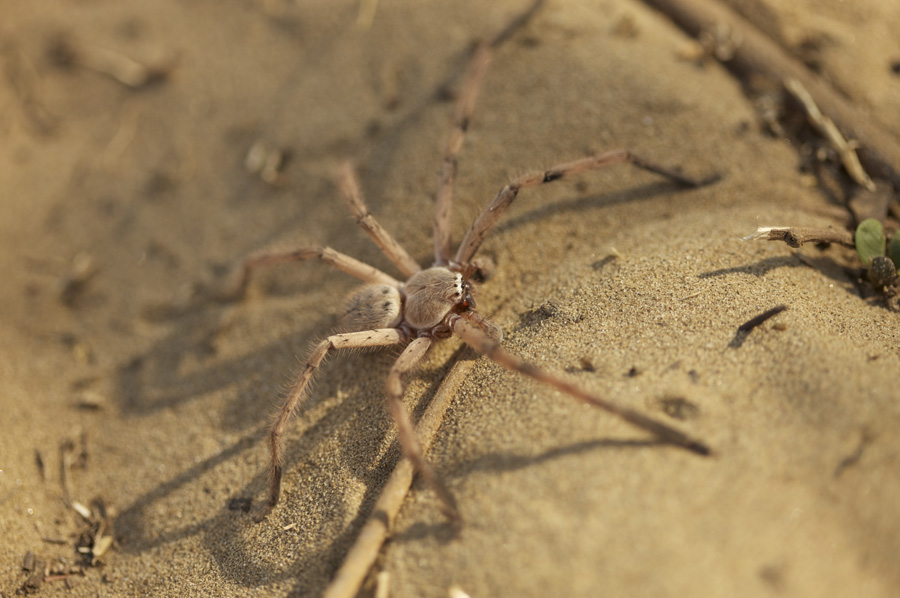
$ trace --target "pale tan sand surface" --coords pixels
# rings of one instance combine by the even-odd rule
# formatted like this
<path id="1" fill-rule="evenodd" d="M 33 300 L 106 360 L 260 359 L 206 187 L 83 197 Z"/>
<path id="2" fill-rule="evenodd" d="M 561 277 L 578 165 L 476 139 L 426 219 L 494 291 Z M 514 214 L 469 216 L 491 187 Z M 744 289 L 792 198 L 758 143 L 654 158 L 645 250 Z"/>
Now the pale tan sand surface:
<path id="1" fill-rule="evenodd" d="M 11 597 L 24 582 L 23 556 L 77 560 L 74 545 L 83 520 L 64 500 L 60 445 L 71 438 L 70 498 L 86 505 L 98 497 L 117 514 L 114 546 L 85 574 L 42 584 L 41 596 L 319 596 L 341 563 L 400 453 L 381 392 L 394 352 L 335 356 L 322 368 L 307 407 L 290 427 L 282 502 L 257 526 L 233 499 L 263 500 L 268 417 L 312 343 L 332 331 L 339 303 L 355 281 L 318 263 L 279 266 L 260 273 L 243 303 L 190 305 L 195 288 L 221 283 L 243 256 L 263 246 L 320 242 L 395 273 L 349 217 L 331 180 L 331 169 L 343 158 L 355 159 L 371 210 L 422 265 L 431 261 L 432 200 L 460 77 L 473 46 L 523 9 L 527 2 L 379 2 L 371 28 L 359 27 L 357 2 L 4 2 L 0 96 L 0 273 L 0 592 Z M 550 1 L 493 59 L 460 161 L 454 218 L 455 239 L 503 184 L 522 173 L 609 149 L 626 148 L 692 175 L 722 174 L 717 184 L 687 191 L 644 171 L 619 166 L 524 192 L 482 249 L 497 265 L 496 275 L 479 289 L 479 308 L 504 328 L 506 348 L 599 394 L 657 417 L 706 441 L 716 454 L 706 458 L 660 444 L 626 424 L 481 359 L 458 392 L 430 455 L 460 504 L 464 531 L 455 539 L 432 491 L 417 482 L 378 561 L 392 597 L 446 597 L 453 585 L 473 596 L 897 596 L 900 592 L 900 439 L 900 331 L 897 314 L 860 292 L 852 250 L 740 241 L 762 225 L 846 226 L 840 210 L 799 172 L 796 148 L 766 134 L 739 82 L 720 65 L 682 59 L 690 40 L 662 16 L 636 1 Z M 900 42 L 888 40 L 862 69 L 844 62 L 866 31 L 900 30 L 891 0 L 853 4 L 811 3 L 781 14 L 763 2 L 756 4 L 794 45 L 806 33 L 828 35 L 822 69 L 854 98 L 898 136 Z M 61 34 L 73 48 L 89 43 L 165 69 L 164 80 L 136 91 L 91 70 L 55 66 L 47 52 Z M 460 349 L 455 339 L 438 345 L 408 382 L 407 404 L 418 417 Z M 259 139 L 288 152 L 287 162 L 274 185 L 247 171 L 244 157 Z M 737 335 L 738 325 L 781 303 L 789 309 L 746 335 Z M 93 274 L 64 296 L 65 279 L 88 260 Z"/>

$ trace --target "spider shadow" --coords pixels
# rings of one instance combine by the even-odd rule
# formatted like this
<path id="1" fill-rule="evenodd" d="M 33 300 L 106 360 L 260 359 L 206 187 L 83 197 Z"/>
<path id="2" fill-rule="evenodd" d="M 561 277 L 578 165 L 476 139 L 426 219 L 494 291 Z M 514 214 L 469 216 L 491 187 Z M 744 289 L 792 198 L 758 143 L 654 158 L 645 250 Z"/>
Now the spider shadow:
<path id="1" fill-rule="evenodd" d="M 523 214 L 506 219 L 495 227 L 495 231 L 511 231 L 528 224 L 542 221 L 549 217 L 563 213 L 577 213 L 591 209 L 608 208 L 640 201 L 647 201 L 662 196 L 674 197 L 704 186 L 694 187 L 686 187 L 670 181 L 661 180 L 607 193 L 582 196 L 576 198 L 559 200 L 533 208 Z"/>
<path id="2" fill-rule="evenodd" d="M 847 292 L 862 298 L 878 295 L 873 292 L 866 292 L 866 286 L 858 281 L 864 276 L 862 270 L 838 263 L 832 256 L 823 255 L 813 256 L 794 252 L 788 255 L 776 256 L 764 258 L 754 263 L 709 271 L 699 274 L 698 278 L 704 279 L 713 278 L 735 274 L 747 274 L 761 278 L 771 271 L 781 268 L 812 268 L 833 281 Z M 736 337 L 732 342 L 737 343 L 742 342 Z"/>
<path id="3" fill-rule="evenodd" d="M 665 446 L 665 442 L 653 439 L 642 440 L 638 439 L 613 439 L 605 438 L 578 442 L 565 446 L 549 449 L 539 454 L 533 455 L 494 452 L 458 465 L 453 473 L 447 473 L 450 478 L 465 478 L 476 472 L 490 472 L 495 473 L 516 471 L 530 468 L 536 465 L 557 460 L 565 457 L 587 453 L 600 449 L 612 450 L 621 449 L 636 449 Z M 436 536 L 441 541 L 450 541 L 455 537 L 444 529 L 437 526 L 417 522 L 412 524 L 406 531 L 392 535 L 392 542 L 408 542 Z"/>
<path id="4" fill-rule="evenodd" d="M 302 537 L 290 540 L 304 548 L 290 564 L 276 571 L 272 563 L 260 562 L 252 543 L 247 541 L 245 531 L 252 515 L 234 510 L 233 500 L 264 494 L 267 479 L 262 469 L 242 486 L 225 497 L 207 489 L 200 496 L 220 505 L 212 516 L 183 525 L 175 525 L 154 515 L 153 511 L 190 487 L 199 485 L 203 477 L 226 463 L 250 459 L 245 452 L 262 450 L 269 425 L 259 419 L 268 419 L 255 408 L 249 417 L 254 423 L 246 433 L 215 454 L 197 462 L 138 498 L 122 510 L 117 520 L 117 532 L 123 551 L 138 554 L 201 534 L 203 542 L 223 575 L 246 587 L 256 587 L 291 580 L 318 579 L 324 562 L 334 573 L 374 507 L 385 481 L 402 456 L 397 440 L 375 460 L 345 464 L 345 468 L 352 470 L 364 489 L 361 501 L 348 504 L 339 499 L 344 488 L 336 487 L 327 495 L 339 497 L 328 508 L 328 521 L 304 525 L 292 533 Z M 351 425 L 354 419 L 361 420 L 362 404 L 372 398 L 352 394 L 328 409 L 313 421 L 304 424 L 299 435 L 291 434 L 285 442 L 285 462 L 300 465 L 288 470 L 286 475 L 297 474 L 297 469 L 315 470 L 317 464 L 302 460 L 341 425 L 364 431 L 363 442 L 377 448 L 394 427 L 387 408 L 377 422 L 367 418 L 363 425 Z M 433 380 L 419 397 L 412 411 L 414 422 L 420 418 L 454 360 L 450 359 L 446 364 L 417 374 Z M 143 395 L 128 398 L 131 413 L 146 415 L 191 399 L 197 389 L 193 389 L 140 406 Z M 152 349 L 144 359 L 148 360 L 189 343 L 196 336 L 180 327 L 174 338 L 163 339 L 163 348 Z M 213 390 L 230 383 L 244 374 L 231 360 L 227 365 L 216 364 L 207 371 L 212 378 L 226 377 L 223 383 L 209 385 Z M 290 498 L 299 514 L 316 511 L 315 496 L 310 493 Z M 339 381 L 324 381 L 310 398 L 311 405 L 321 396 L 334 396 Z M 278 340 L 263 349 L 286 360 Z M 122 392 L 134 387 L 133 373 L 128 372 L 129 383 L 121 385 Z M 312 588 L 298 586 L 292 593 L 306 595 Z M 342 458 L 360 460 L 348 451 Z M 349 509 L 354 509 L 348 523 L 344 523 Z M 311 593 L 318 594 L 325 590 L 322 586 Z M 371 359 L 370 355 L 358 355 L 362 359 Z"/>
<path id="5" fill-rule="evenodd" d="M 223 574 L 244 586 L 262 586 L 274 581 L 305 580 L 304 571 L 325 562 L 335 571 L 372 509 L 386 478 L 402 455 L 396 440 L 375 464 L 353 465 L 348 469 L 370 472 L 361 480 L 365 489 L 361 504 L 350 523 L 330 534 L 331 541 L 320 549 L 299 555 L 294 563 L 273 576 L 270 567 L 259 563 L 253 548 L 240 535 L 250 516 L 230 510 L 226 499 L 211 517 L 184 525 L 168 527 L 153 514 L 154 507 L 169 500 L 217 468 L 265 445 L 267 410 L 258 408 L 259 391 L 254 382 L 261 360 L 281 365 L 272 367 L 287 373 L 296 370 L 295 355 L 304 354 L 317 331 L 328 331 L 333 324 L 330 317 L 315 320 L 254 350 L 252 355 L 224 358 L 216 357 L 215 338 L 227 324 L 222 324 L 226 308 L 208 303 L 195 303 L 182 307 L 153 306 L 145 314 L 150 321 L 173 323 L 172 331 L 141 354 L 118 368 L 112 393 L 125 416 L 141 418 L 197 400 L 211 393 L 229 389 L 230 402 L 223 416 L 223 428 L 244 434 L 219 452 L 196 463 L 132 501 L 117 517 L 117 531 L 124 552 L 143 553 L 202 533 L 208 540 L 205 544 Z M 451 74 L 437 84 L 433 92 L 387 130 L 378 132 L 376 164 L 395 161 L 402 141 L 409 131 L 419 130 L 429 108 L 449 89 L 471 59 L 472 48 L 455 58 Z M 297 463 L 326 433 L 345 420 L 355 404 L 346 402 L 330 408 L 316 421 L 304 426 L 299 436 L 292 435 L 285 442 L 285 462 Z M 366 421 L 367 439 L 375 447 L 394 426 L 385 408 L 385 417 L 375 424 Z M 266 486 L 262 471 L 234 492 L 228 498 L 258 496 Z M 420 398 L 411 414 L 416 422 L 435 393 L 452 359 Z M 322 396 L 332 396 L 336 390 L 336 382 L 323 383 L 327 378 L 328 362 L 307 405 L 312 408 Z M 297 291 L 279 284 L 269 295 L 283 297 Z M 320 594 L 323 589 L 298 588 L 295 593 Z M 350 148 L 340 146 L 340 154 L 356 153 Z M 225 541 L 212 541 L 216 534 L 226 534 Z M 247 188 L 238 190 L 233 198 L 245 195 Z M 337 512 L 334 521 L 345 521 Z M 386 262 L 382 255 L 373 261 Z M 355 241 L 361 246 L 366 240 Z"/>
<path id="6" fill-rule="evenodd" d="M 699 273 L 698 278 L 703 279 L 715 278 L 735 274 L 748 274 L 760 278 L 772 271 L 781 268 L 811 268 L 816 270 L 833 280 L 842 284 L 850 284 L 846 268 L 836 263 L 831 256 L 810 256 L 794 252 L 787 255 L 773 256 L 762 259 L 754 263 L 746 264 Z"/>
<path id="7" fill-rule="evenodd" d="M 266 344 L 240 356 L 224 358 L 218 356 L 216 337 L 225 332 L 229 325 L 223 322 L 227 310 L 208 305 L 206 310 L 192 309 L 172 318 L 176 323 L 171 332 L 156 342 L 139 356 L 119 367 L 115 378 L 113 394 L 125 416 L 148 416 L 162 410 L 171 409 L 224 389 L 234 387 L 234 401 L 221 413 L 225 430 L 241 430 L 267 416 L 267 409 L 259 409 L 258 375 L 260 362 L 280 364 L 280 371 L 291 372 L 296 368 L 295 356 L 306 352 L 309 343 L 318 330 L 327 330 L 331 318 L 325 317 L 303 323 L 290 333 L 273 339 Z"/>
<path id="8" fill-rule="evenodd" d="M 199 535 L 206 550 L 216 563 L 221 574 L 244 587 L 260 587 L 278 583 L 318 578 L 311 570 L 318 569 L 325 563 L 332 571 L 336 571 L 347 549 L 357 535 L 379 494 L 380 485 L 374 481 L 394 464 L 399 454 L 387 453 L 373 469 L 372 479 L 365 480 L 366 489 L 361 508 L 351 523 L 339 529 L 326 530 L 329 541 L 325 543 L 304 540 L 322 537 L 322 529 L 311 529 L 300 521 L 300 531 L 289 532 L 302 536 L 294 541 L 305 550 L 298 550 L 293 561 L 279 569 L 274 564 L 261 561 L 253 543 L 247 541 L 247 527 L 257 525 L 251 522 L 252 510 L 234 509 L 231 500 L 213 499 L 220 504 L 211 516 L 181 526 L 161 530 L 151 529 L 150 522 L 158 526 L 158 518 L 152 515 L 153 509 L 202 477 L 208 472 L 238 457 L 246 451 L 258 448 L 266 427 L 259 427 L 218 453 L 186 469 L 173 478 L 138 498 L 121 513 L 117 520 L 117 536 L 122 536 L 121 551 L 137 554 L 149 552 L 161 546 Z M 265 475 L 260 473 L 238 490 L 234 498 L 256 494 L 266 485 Z M 290 594 L 303 595 L 320 595 L 324 587 L 298 586 Z M 329 510 L 335 521 L 343 521 L 342 509 Z M 304 443 L 302 438 L 289 443 L 289 452 L 295 452 L 295 448 Z"/>

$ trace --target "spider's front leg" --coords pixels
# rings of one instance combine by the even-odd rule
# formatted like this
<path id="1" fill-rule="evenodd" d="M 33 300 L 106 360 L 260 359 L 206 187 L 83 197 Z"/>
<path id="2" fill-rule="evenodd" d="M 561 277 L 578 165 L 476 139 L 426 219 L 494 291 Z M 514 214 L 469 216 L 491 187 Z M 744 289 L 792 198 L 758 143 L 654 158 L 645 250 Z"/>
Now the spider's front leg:
<path id="1" fill-rule="evenodd" d="M 529 8 L 520 14 L 488 41 L 477 46 L 469 65 L 456 106 L 453 128 L 445 150 L 441 168 L 439 184 L 435 198 L 434 239 L 435 265 L 448 265 L 451 254 L 451 238 L 450 231 L 453 187 L 457 169 L 457 157 L 462 147 L 475 107 L 482 81 L 488 69 L 488 65 L 495 50 L 516 32 L 525 26 L 543 4 L 543 0 L 535 0 Z"/>
<path id="2" fill-rule="evenodd" d="M 454 498 L 431 465 L 424 456 L 421 444 L 416 435 L 414 427 L 402 399 L 403 391 L 402 376 L 411 370 L 425 354 L 433 343 L 430 338 L 422 337 L 415 339 L 406 347 L 393 366 L 389 374 L 386 386 L 388 405 L 398 430 L 398 437 L 404 454 L 411 462 L 415 470 L 423 476 L 428 484 L 434 489 L 442 503 L 444 513 L 458 530 L 460 526 L 461 520 L 456 502 Z"/>
<path id="3" fill-rule="evenodd" d="M 546 170 L 529 173 L 504 186 L 471 225 L 459 247 L 454 262 L 460 264 L 470 263 L 477 250 L 505 211 L 518 196 L 519 192 L 523 189 L 549 183 L 582 173 L 621 163 L 629 163 L 637 167 L 670 179 L 674 182 L 686 187 L 697 187 L 713 183 L 721 178 L 717 175 L 701 179 L 694 179 L 683 175 L 673 170 L 658 165 L 627 150 L 615 150 L 604 153 L 557 165 Z"/>
<path id="4" fill-rule="evenodd" d="M 283 263 L 316 259 L 366 282 L 374 284 L 387 284 L 398 288 L 401 284 L 398 280 L 376 268 L 329 247 L 307 246 L 284 250 L 262 251 L 252 254 L 244 260 L 234 283 L 227 291 L 215 294 L 210 297 L 214 301 L 225 302 L 236 301 L 244 297 L 253 273 L 258 267 Z M 348 206 L 360 226 L 373 240 L 387 257 L 408 277 L 420 270 L 419 266 L 399 243 L 382 227 L 368 210 L 362 195 L 356 173 L 350 162 L 342 162 L 337 171 L 337 183 Z"/>
<path id="5" fill-rule="evenodd" d="M 474 312 L 464 312 L 459 315 L 448 316 L 448 322 L 453 332 L 474 349 L 511 370 L 524 374 L 559 390 L 583 402 L 602 409 L 615 415 L 635 426 L 653 434 L 665 442 L 679 446 L 701 455 L 710 455 L 711 451 L 707 445 L 674 428 L 632 409 L 619 405 L 590 393 L 505 351 L 500 345 L 498 339 L 492 338 L 484 329 L 486 320 Z"/>
<path id="6" fill-rule="evenodd" d="M 486 73 L 493 50 L 489 44 L 480 44 L 469 66 L 468 71 L 457 106 L 453 129 L 443 157 L 439 184 L 435 198 L 434 237 L 435 265 L 446 265 L 449 261 L 451 253 L 451 240 L 450 231 L 453 187 L 457 169 L 457 157 L 462 147 L 475 106 L 482 79 Z"/>
<path id="7" fill-rule="evenodd" d="M 332 335 L 318 344 L 311 354 L 306 365 L 292 386 L 289 395 L 277 413 L 271 426 L 269 438 L 270 459 L 268 469 L 268 496 L 266 504 L 259 509 L 253 518 L 258 522 L 265 518 L 276 505 L 279 499 L 283 469 L 283 448 L 281 438 L 287 425 L 302 401 L 306 397 L 309 383 L 318 368 L 322 363 L 329 351 L 336 349 L 345 349 L 388 346 L 401 344 L 407 337 L 398 329 L 389 328 Z"/>

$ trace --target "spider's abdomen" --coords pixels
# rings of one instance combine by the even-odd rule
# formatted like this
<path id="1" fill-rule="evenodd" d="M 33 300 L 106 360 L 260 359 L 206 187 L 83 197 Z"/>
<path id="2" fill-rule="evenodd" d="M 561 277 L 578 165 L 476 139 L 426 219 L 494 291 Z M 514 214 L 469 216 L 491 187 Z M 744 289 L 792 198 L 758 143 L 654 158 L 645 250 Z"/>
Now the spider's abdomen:
<path id="1" fill-rule="evenodd" d="M 401 297 L 398 289 L 390 285 L 384 284 L 372 284 L 360 288 L 347 297 L 339 318 L 339 327 L 343 330 L 349 332 L 395 327 L 399 325 L 401 320 Z"/>
<path id="2" fill-rule="evenodd" d="M 439 324 L 455 305 L 462 303 L 467 299 L 467 286 L 463 281 L 460 273 L 452 271 L 444 267 L 434 267 L 416 273 L 409 279 L 404 287 L 404 291 L 406 295 L 406 303 L 404 311 L 404 318 L 407 323 L 418 330 L 429 329 Z"/>

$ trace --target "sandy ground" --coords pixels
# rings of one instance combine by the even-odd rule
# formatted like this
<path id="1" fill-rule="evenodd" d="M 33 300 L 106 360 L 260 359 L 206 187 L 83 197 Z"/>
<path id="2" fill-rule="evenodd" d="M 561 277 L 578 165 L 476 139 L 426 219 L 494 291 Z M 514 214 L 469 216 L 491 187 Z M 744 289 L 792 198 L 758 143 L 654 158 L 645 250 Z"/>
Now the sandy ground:
<path id="1" fill-rule="evenodd" d="M 337 304 L 355 282 L 316 263 L 272 268 L 257 278 L 247 300 L 167 312 L 159 306 L 187 306 L 197 286 L 220 283 L 244 255 L 263 246 L 321 242 L 394 272 L 347 215 L 329 176 L 339 158 L 355 159 L 371 209 L 423 265 L 429 262 L 432 197 L 456 88 L 474 40 L 488 36 L 524 6 L 525 2 L 380 2 L 370 28 L 357 26 L 358 2 L 82 2 L 3 2 L 0 97 L 0 242 L 0 413 L 0 592 L 10 597 L 24 584 L 23 556 L 78 561 L 74 546 L 85 521 L 66 502 L 102 500 L 116 517 L 114 545 L 86 574 L 42 584 L 40 594 L 84 596 L 320 595 L 340 564 L 400 454 L 381 397 L 391 352 L 330 359 L 288 437 L 283 501 L 265 522 L 253 526 L 239 499 L 262 500 L 268 415 L 312 342 L 331 331 Z M 694 175 L 723 174 L 718 184 L 690 191 L 624 165 L 524 193 L 482 250 L 497 263 L 497 275 L 480 288 L 480 306 L 505 329 L 505 347 L 597 393 L 654 415 L 709 442 L 716 454 L 708 459 L 658 444 L 621 422 L 480 359 L 458 392 L 430 455 L 459 502 L 466 526 L 455 539 L 430 490 L 416 484 L 378 561 L 392 596 L 446 596 L 454 584 L 472 596 L 900 596 L 900 439 L 898 317 L 856 283 L 852 251 L 740 241 L 760 225 L 846 226 L 841 210 L 799 172 L 796 148 L 767 134 L 739 82 L 721 66 L 682 59 L 690 41 L 661 15 L 634 1 L 552 1 L 494 57 L 461 160 L 454 218 L 456 237 L 502 185 L 520 173 L 621 146 Z M 900 79 L 889 67 L 900 58 L 900 18 L 891 0 L 861 2 L 737 3 L 790 48 L 813 38 L 822 74 L 900 137 Z M 136 91 L 86 68 L 60 68 L 47 53 L 62 40 L 75 50 L 88 43 L 167 69 L 166 79 Z M 408 404 L 419 415 L 451 365 L 458 341 L 438 345 L 409 382 Z M 261 140 L 288 153 L 278 180 L 266 183 L 243 165 L 250 147 Z M 743 338 L 735 334 L 739 324 L 780 303 L 789 309 Z"/>

